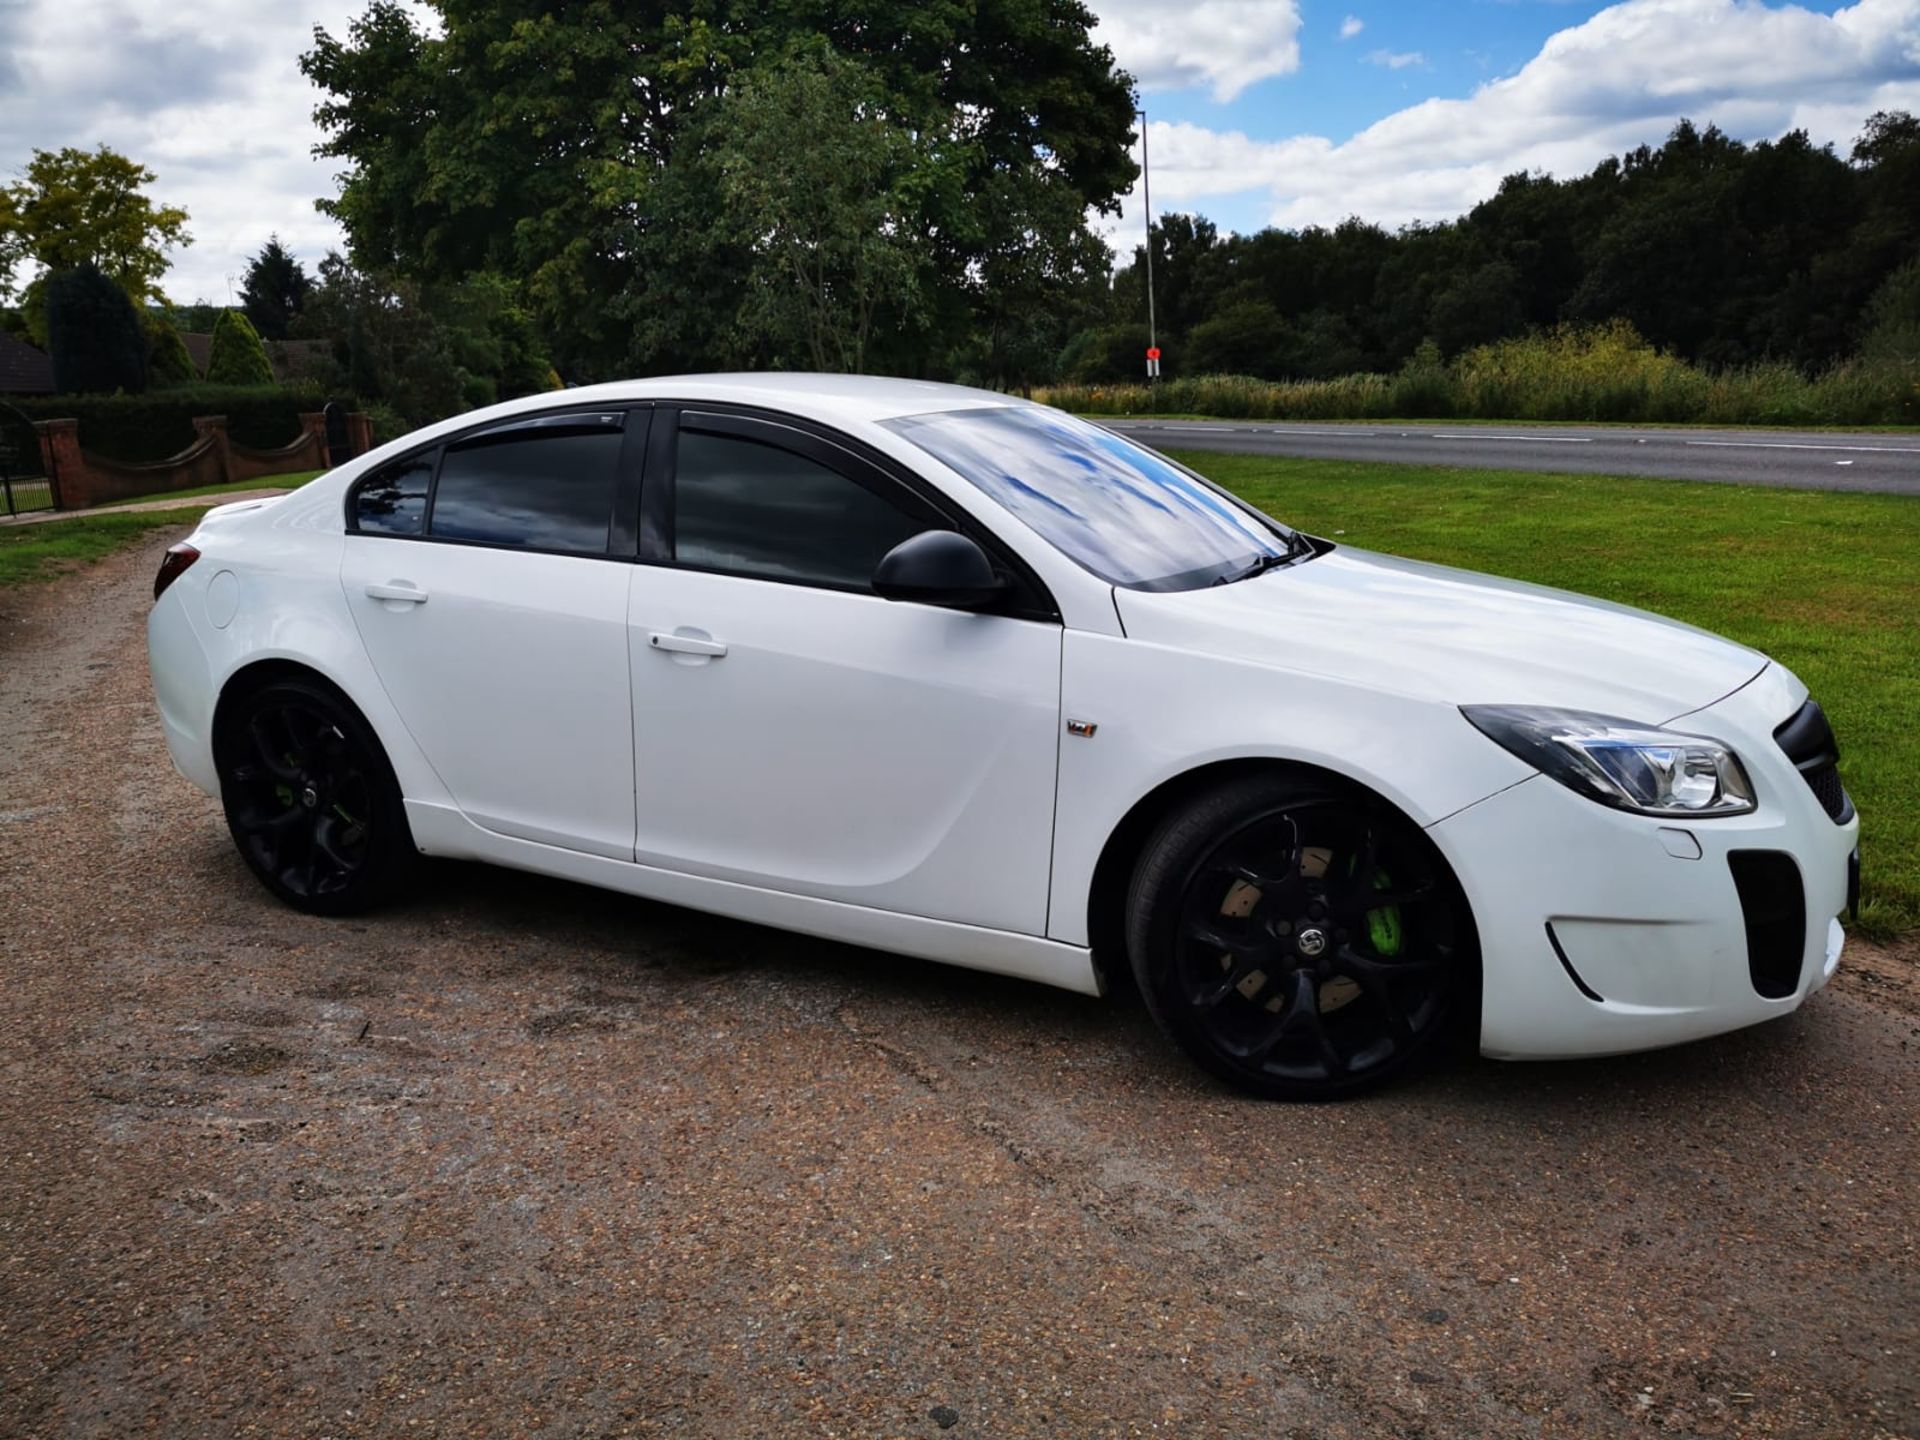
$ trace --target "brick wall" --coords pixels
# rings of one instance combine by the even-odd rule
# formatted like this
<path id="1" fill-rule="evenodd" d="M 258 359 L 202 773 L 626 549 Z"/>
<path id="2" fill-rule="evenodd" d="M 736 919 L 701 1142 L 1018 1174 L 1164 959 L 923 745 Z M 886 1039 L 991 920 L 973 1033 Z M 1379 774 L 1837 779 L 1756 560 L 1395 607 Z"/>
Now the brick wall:
<path id="1" fill-rule="evenodd" d="M 76 420 L 62 419 L 36 422 L 45 463 L 56 480 L 58 503 L 61 509 L 79 509 L 139 496 L 269 478 L 273 476 L 325 468 L 327 464 L 324 415 L 317 412 L 301 414 L 301 435 L 290 445 L 272 450 L 256 450 L 231 443 L 224 415 L 193 419 L 196 441 L 169 460 L 147 464 L 128 464 L 88 453 L 79 446 Z M 370 435 L 369 417 L 357 412 L 350 416 L 350 432 L 363 448 Z"/>

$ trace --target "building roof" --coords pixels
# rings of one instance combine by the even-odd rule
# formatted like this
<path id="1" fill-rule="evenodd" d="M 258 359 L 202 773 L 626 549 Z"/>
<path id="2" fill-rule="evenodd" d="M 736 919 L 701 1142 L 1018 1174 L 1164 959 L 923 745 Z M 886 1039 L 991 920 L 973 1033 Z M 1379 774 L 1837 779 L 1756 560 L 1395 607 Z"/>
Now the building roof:
<path id="1" fill-rule="evenodd" d="M 307 380 L 320 380 L 325 378 L 331 359 L 331 347 L 328 341 L 315 339 L 295 339 L 264 342 L 276 380 L 284 386 Z"/>
<path id="2" fill-rule="evenodd" d="M 44 352 L 10 335 L 0 334 L 0 394 L 50 394 L 54 392 L 53 370 L 50 357 Z"/>
<path id="3" fill-rule="evenodd" d="M 204 377 L 210 363 L 212 344 L 212 337 L 210 333 L 194 332 L 180 332 L 180 337 L 185 345 L 198 376 Z"/>

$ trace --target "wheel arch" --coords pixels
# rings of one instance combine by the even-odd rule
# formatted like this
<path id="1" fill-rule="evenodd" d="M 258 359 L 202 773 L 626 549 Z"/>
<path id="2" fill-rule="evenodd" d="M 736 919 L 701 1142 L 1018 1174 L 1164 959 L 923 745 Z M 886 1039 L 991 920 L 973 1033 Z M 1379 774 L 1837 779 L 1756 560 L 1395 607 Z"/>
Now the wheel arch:
<path id="1" fill-rule="evenodd" d="M 285 656 L 268 656 L 253 659 L 235 669 L 222 683 L 216 699 L 209 729 L 209 745 L 218 771 L 225 738 L 238 705 L 247 696 L 271 684 L 289 680 L 305 681 L 325 689 L 363 725 L 377 749 L 378 759 L 405 798 L 405 787 L 395 767 L 392 747 L 367 709 L 338 679 L 308 661 Z"/>
<path id="2" fill-rule="evenodd" d="M 1240 756 L 1207 762 L 1164 779 L 1135 802 L 1110 831 L 1095 864 L 1087 897 L 1087 934 L 1094 964 L 1106 986 L 1132 982 L 1125 937 L 1125 917 L 1128 886 L 1147 842 L 1163 819 L 1192 797 L 1236 777 L 1284 773 L 1315 779 L 1364 795 L 1391 810 L 1426 837 L 1454 885 L 1462 919 L 1469 935 L 1474 963 L 1478 964 L 1477 928 L 1465 887 L 1444 848 L 1400 805 L 1375 787 L 1347 774 L 1309 762 L 1277 756 Z"/>

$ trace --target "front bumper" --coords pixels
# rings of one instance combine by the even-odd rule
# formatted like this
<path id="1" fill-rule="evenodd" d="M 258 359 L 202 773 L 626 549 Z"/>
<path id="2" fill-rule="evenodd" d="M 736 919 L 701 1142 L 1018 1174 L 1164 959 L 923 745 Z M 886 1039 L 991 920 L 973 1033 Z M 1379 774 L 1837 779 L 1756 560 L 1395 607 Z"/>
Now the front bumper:
<path id="1" fill-rule="evenodd" d="M 1484 973 L 1480 1049 L 1499 1058 L 1548 1058 L 1619 1053 L 1685 1042 L 1788 1014 L 1832 976 L 1844 938 L 1836 916 L 1848 906 L 1850 865 L 1858 844 L 1858 818 L 1835 824 L 1774 740 L 1772 731 L 1805 700 L 1805 688 L 1776 665 L 1729 698 L 1670 724 L 1670 728 L 1720 739 L 1737 750 L 1756 788 L 1757 810 L 1745 816 L 1693 821 L 1639 817 L 1594 803 L 1542 775 L 1524 781 L 1438 823 L 1430 831 L 1461 879 L 1478 929 Z M 1747 877 L 1745 905 L 1735 866 Z M 1792 904 L 1797 883 L 1805 903 Z"/>

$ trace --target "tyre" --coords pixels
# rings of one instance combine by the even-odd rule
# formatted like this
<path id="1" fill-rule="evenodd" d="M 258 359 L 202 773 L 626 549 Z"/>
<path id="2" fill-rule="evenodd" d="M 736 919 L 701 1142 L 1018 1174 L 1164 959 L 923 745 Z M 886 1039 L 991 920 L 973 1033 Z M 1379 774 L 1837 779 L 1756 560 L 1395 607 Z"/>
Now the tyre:
<path id="1" fill-rule="evenodd" d="M 1374 796 L 1321 779 L 1279 773 L 1221 785 L 1173 812 L 1149 839 L 1132 876 L 1127 903 L 1127 941 L 1132 966 L 1149 1011 L 1166 1034 L 1202 1067 L 1246 1091 L 1268 1098 L 1322 1100 L 1350 1095 L 1400 1076 L 1444 1048 L 1459 1016 L 1472 1010 L 1479 973 L 1464 898 L 1444 861 L 1420 829 Z"/>
<path id="2" fill-rule="evenodd" d="M 315 914 L 342 915 L 364 911 L 392 895 L 410 874 L 416 857 L 399 788 L 376 736 L 355 709 L 332 688 L 314 680 L 286 679 L 265 684 L 242 695 L 220 719 L 215 754 L 228 828 L 242 857 L 265 886 L 289 906 Z"/>

